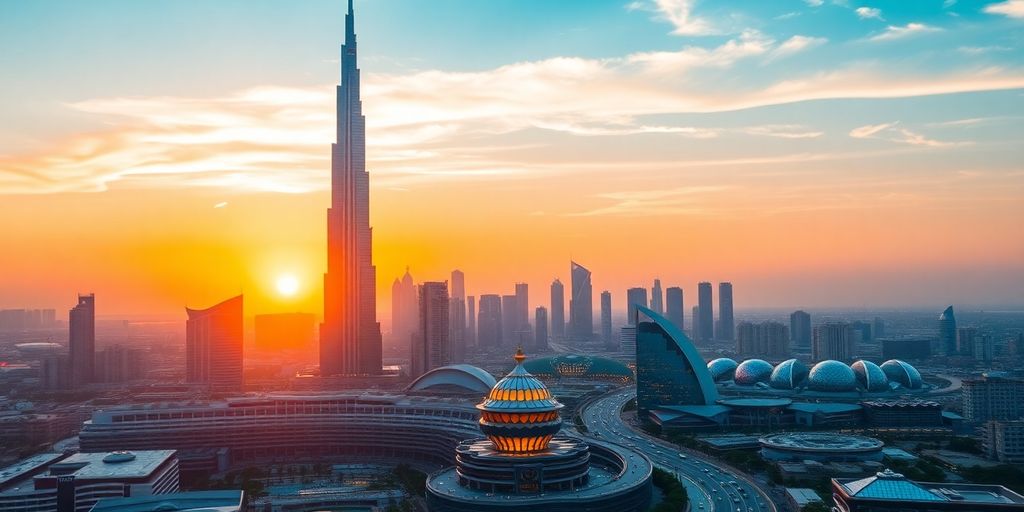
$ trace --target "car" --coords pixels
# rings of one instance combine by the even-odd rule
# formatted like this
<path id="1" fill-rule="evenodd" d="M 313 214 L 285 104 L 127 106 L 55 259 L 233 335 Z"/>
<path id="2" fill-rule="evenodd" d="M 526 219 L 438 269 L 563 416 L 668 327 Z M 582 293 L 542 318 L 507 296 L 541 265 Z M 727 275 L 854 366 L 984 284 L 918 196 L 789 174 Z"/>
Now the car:
<path id="1" fill-rule="evenodd" d="M 688 458 L 685 454 L 681 453 L 678 454 L 679 458 L 683 459 L 687 459 Z"/>

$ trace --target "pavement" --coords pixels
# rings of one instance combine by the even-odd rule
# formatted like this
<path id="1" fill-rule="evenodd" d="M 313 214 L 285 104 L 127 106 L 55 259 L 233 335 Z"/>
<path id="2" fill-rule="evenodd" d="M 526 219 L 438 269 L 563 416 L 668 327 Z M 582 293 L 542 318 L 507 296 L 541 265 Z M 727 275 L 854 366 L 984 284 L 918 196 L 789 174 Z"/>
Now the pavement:
<path id="1" fill-rule="evenodd" d="M 631 386 L 612 392 L 585 405 L 581 414 L 589 436 L 605 442 L 616 443 L 640 451 L 650 459 L 655 466 L 675 474 L 686 488 L 689 496 L 691 512 L 779 512 L 763 490 L 745 476 L 722 466 L 696 452 L 682 450 L 677 446 L 635 429 L 621 418 L 621 408 L 636 395 L 635 387 Z"/>

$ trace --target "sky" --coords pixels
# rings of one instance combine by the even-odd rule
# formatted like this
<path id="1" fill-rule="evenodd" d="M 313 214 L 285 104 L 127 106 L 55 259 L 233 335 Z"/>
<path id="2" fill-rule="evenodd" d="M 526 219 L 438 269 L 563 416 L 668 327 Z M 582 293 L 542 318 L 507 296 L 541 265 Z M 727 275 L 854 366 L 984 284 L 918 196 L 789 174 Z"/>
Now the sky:
<path id="1" fill-rule="evenodd" d="M 380 318 L 388 324 L 391 282 L 409 267 L 416 280 L 445 280 L 454 267 L 465 271 L 468 294 L 513 293 L 513 282 L 530 282 L 532 305 L 544 305 L 552 278 L 568 281 L 570 258 L 592 269 L 595 292 L 610 289 L 618 310 L 630 286 L 682 285 L 689 308 L 698 281 L 733 281 L 737 308 L 1024 306 L 1024 0 L 843 1 L 577 0 L 356 0 Z M 281 311 L 321 311 L 332 129 L 344 8 L 342 0 L 92 0 L 0 1 L 0 307 L 71 307 L 77 292 L 96 292 L 99 315 L 184 315 L 183 307 L 206 307 L 240 292 L 246 294 L 246 314 Z"/>

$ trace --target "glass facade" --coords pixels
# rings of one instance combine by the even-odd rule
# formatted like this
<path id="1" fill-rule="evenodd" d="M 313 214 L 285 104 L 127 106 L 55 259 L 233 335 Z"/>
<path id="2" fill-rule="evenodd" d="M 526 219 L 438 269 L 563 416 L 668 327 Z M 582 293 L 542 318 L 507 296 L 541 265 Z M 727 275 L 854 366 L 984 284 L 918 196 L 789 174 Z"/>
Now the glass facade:
<path id="1" fill-rule="evenodd" d="M 714 382 L 705 362 L 693 345 L 692 341 L 671 322 L 646 307 L 637 306 L 635 322 L 637 334 L 636 349 L 637 379 L 637 398 L 638 412 L 643 416 L 650 410 L 660 405 L 713 405 L 718 398 Z"/>

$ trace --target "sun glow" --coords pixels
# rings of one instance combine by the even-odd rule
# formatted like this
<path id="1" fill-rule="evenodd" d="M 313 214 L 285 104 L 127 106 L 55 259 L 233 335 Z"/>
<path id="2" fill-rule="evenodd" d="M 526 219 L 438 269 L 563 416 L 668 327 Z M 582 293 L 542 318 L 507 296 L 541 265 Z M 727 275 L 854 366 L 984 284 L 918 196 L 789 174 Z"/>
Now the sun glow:
<path id="1" fill-rule="evenodd" d="M 276 289 L 278 293 L 284 296 L 293 296 L 298 292 L 299 286 L 298 280 L 294 275 L 286 274 L 278 277 L 276 281 Z"/>

